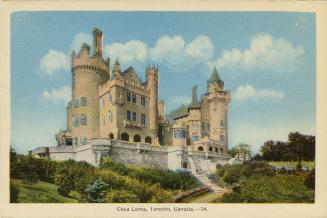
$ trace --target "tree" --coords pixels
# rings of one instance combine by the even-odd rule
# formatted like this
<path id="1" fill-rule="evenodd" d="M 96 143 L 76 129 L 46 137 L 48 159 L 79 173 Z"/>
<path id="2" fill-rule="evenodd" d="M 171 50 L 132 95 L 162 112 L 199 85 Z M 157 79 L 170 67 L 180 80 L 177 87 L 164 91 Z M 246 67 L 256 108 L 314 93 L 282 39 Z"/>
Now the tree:
<path id="1" fill-rule="evenodd" d="M 87 200 L 88 202 L 97 203 L 101 203 L 105 202 L 106 198 L 106 193 L 108 192 L 109 186 L 108 184 L 103 181 L 101 177 L 100 178 L 96 180 L 93 184 L 89 185 L 86 189 L 85 192 L 87 195 Z"/>

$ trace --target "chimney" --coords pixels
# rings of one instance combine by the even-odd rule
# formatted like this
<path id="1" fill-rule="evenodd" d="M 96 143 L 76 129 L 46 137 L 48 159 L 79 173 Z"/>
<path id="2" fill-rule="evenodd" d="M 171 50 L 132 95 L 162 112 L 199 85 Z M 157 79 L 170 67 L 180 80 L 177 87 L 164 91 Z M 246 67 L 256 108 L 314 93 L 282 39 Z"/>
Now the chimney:
<path id="1" fill-rule="evenodd" d="M 103 41 L 102 31 L 96 28 L 94 28 L 93 33 L 93 52 L 94 52 L 93 56 L 97 56 L 102 57 L 102 39 Z"/>

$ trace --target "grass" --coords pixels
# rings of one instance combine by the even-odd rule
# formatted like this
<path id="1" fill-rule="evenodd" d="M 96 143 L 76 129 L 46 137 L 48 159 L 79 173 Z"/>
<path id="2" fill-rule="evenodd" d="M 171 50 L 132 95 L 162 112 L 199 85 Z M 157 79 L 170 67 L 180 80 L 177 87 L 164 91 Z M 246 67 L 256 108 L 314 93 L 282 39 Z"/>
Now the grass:
<path id="1" fill-rule="evenodd" d="M 278 162 L 269 162 L 269 164 L 276 167 L 280 167 L 284 166 L 285 167 L 289 167 L 296 168 L 296 165 L 299 163 L 296 161 L 282 161 Z M 314 168 L 314 161 L 302 161 L 302 167 L 306 167 L 310 169 Z"/>
<path id="2" fill-rule="evenodd" d="M 76 192 L 71 192 L 69 196 L 63 196 L 59 194 L 57 190 L 58 186 L 53 184 L 39 181 L 40 182 L 32 183 L 27 183 L 22 180 L 14 179 L 12 179 L 12 181 L 17 187 L 19 191 L 18 198 L 18 203 L 73 203 L 78 203 L 78 193 Z"/>

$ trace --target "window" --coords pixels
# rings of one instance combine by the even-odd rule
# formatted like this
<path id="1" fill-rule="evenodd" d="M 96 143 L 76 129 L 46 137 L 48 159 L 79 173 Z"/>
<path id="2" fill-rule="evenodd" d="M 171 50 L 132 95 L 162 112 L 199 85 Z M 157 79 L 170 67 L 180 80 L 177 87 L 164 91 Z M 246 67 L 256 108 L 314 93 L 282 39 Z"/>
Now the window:
<path id="1" fill-rule="evenodd" d="M 131 120 L 131 111 L 127 111 L 127 120 Z"/>
<path id="2" fill-rule="evenodd" d="M 131 93 L 129 92 L 127 92 L 127 101 L 129 101 L 130 103 L 131 99 Z"/>
<path id="3" fill-rule="evenodd" d="M 223 153 L 224 152 L 223 148 L 220 148 L 220 153 Z"/>
<path id="4" fill-rule="evenodd" d="M 79 125 L 79 121 L 78 117 L 73 116 L 73 127 L 78 127 Z"/>
<path id="5" fill-rule="evenodd" d="M 146 115 L 145 114 L 141 114 L 141 124 L 144 126 L 146 126 Z"/>
<path id="6" fill-rule="evenodd" d="M 146 102 L 146 98 L 143 96 L 141 96 L 141 105 L 145 106 Z"/>
<path id="7" fill-rule="evenodd" d="M 136 103 L 136 94 L 132 94 L 132 103 Z"/>
<path id="8" fill-rule="evenodd" d="M 224 127 L 224 121 L 222 120 L 220 120 L 220 128 L 223 129 Z"/>
<path id="9" fill-rule="evenodd" d="M 209 151 L 213 151 L 213 149 L 210 145 L 209 150 Z"/>
<path id="10" fill-rule="evenodd" d="M 101 106 L 104 106 L 104 98 L 101 96 L 99 100 Z"/>
<path id="11" fill-rule="evenodd" d="M 74 107 L 77 108 L 79 107 L 79 103 L 78 99 L 75 99 L 74 102 Z"/>
<path id="12" fill-rule="evenodd" d="M 203 151 L 203 147 L 201 146 L 199 146 L 198 149 L 198 151 Z"/>
<path id="13" fill-rule="evenodd" d="M 215 152 L 218 153 L 218 149 L 219 148 L 215 147 Z"/>
<path id="14" fill-rule="evenodd" d="M 137 113 L 135 112 L 133 112 L 133 121 L 137 121 Z"/>
<path id="15" fill-rule="evenodd" d="M 81 106 L 87 106 L 87 98 L 85 97 L 81 97 Z"/>
<path id="16" fill-rule="evenodd" d="M 183 130 L 178 130 L 178 129 L 174 131 L 174 138 L 178 139 L 182 139 L 185 138 L 185 131 Z"/>
<path id="17" fill-rule="evenodd" d="M 223 145 L 225 143 L 224 136 L 222 133 L 220 136 L 220 144 Z"/>
<path id="18" fill-rule="evenodd" d="M 83 145 L 88 143 L 88 139 L 86 137 L 82 136 L 81 138 L 80 136 L 80 144 L 82 144 Z"/>
<path id="19" fill-rule="evenodd" d="M 192 135 L 192 141 L 198 141 L 199 140 L 199 136 L 197 134 L 193 134 L 195 135 Z"/>
<path id="20" fill-rule="evenodd" d="M 109 123 L 112 123 L 112 112 L 110 111 L 109 110 L 108 115 Z"/>
<path id="21" fill-rule="evenodd" d="M 86 114 L 81 114 L 81 116 L 80 121 L 81 125 L 87 125 L 87 119 Z"/>
<path id="22" fill-rule="evenodd" d="M 108 99 L 111 104 L 112 102 L 112 95 L 110 91 L 108 94 Z"/>

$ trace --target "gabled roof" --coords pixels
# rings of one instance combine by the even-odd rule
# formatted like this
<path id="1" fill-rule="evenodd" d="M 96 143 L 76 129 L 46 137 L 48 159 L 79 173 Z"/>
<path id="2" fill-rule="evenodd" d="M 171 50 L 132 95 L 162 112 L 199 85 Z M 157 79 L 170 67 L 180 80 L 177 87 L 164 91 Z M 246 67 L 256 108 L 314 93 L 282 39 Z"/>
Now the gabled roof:
<path id="1" fill-rule="evenodd" d="M 142 84 L 142 82 L 138 75 L 135 72 L 133 68 L 134 67 L 130 67 L 127 69 L 123 72 L 122 71 L 122 76 L 124 79 L 128 79 L 140 84 Z"/>
<path id="2" fill-rule="evenodd" d="M 182 117 L 188 116 L 188 106 L 186 105 L 181 105 L 180 107 L 170 112 L 167 117 L 169 120 L 169 118 L 173 120 L 175 120 Z"/>

